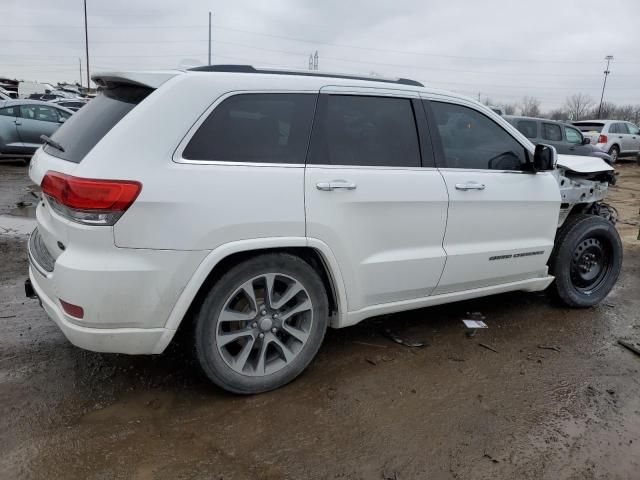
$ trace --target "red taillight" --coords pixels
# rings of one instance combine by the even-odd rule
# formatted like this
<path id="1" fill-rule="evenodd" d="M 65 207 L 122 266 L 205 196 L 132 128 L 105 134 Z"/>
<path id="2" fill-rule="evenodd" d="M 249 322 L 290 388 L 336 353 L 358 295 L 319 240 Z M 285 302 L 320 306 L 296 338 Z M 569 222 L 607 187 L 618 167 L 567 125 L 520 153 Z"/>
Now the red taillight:
<path id="1" fill-rule="evenodd" d="M 84 315 L 84 311 L 82 307 L 72 304 L 68 303 L 61 299 L 59 299 L 61 305 L 66 313 L 71 316 L 78 318 L 78 319 L 82 319 Z"/>
<path id="2" fill-rule="evenodd" d="M 80 178 L 49 170 L 44 177 L 41 186 L 43 194 L 53 200 L 52 205 L 58 213 L 80 223 L 103 225 L 113 225 L 117 220 L 131 205 L 140 193 L 142 186 L 139 182 L 123 180 L 109 180 Z"/>
<path id="3" fill-rule="evenodd" d="M 52 171 L 48 171 L 41 184 L 42 191 L 53 198 L 61 204 L 70 208 L 82 210 L 94 210 L 125 211 L 134 201 L 140 192 L 142 186 L 139 182 L 119 180 L 107 180 L 79 178 Z"/>
<path id="4" fill-rule="evenodd" d="M 599 135 L 597 143 L 606 143 L 608 142 L 608 138 L 607 135 L 606 135 L 600 134 L 602 135 Z"/>

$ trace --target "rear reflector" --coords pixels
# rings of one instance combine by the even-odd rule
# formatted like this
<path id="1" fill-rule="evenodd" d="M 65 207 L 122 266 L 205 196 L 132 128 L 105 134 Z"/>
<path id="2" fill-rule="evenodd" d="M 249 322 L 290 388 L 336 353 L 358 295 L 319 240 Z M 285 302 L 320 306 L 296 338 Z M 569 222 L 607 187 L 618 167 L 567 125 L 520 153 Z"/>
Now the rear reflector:
<path id="1" fill-rule="evenodd" d="M 61 305 L 65 312 L 69 315 L 79 319 L 82 319 L 84 315 L 84 311 L 82 307 L 68 303 L 61 299 L 59 299 Z"/>
<path id="2" fill-rule="evenodd" d="M 602 135 L 599 135 L 597 143 L 606 143 L 608 142 L 608 138 L 607 135 L 606 135 L 600 134 Z"/>
<path id="3" fill-rule="evenodd" d="M 142 189 L 141 183 L 127 180 L 109 180 L 80 178 L 49 170 L 44 177 L 41 186 L 43 192 L 51 202 L 52 207 L 61 215 L 79 223 L 98 225 L 113 225 L 135 200 Z"/>

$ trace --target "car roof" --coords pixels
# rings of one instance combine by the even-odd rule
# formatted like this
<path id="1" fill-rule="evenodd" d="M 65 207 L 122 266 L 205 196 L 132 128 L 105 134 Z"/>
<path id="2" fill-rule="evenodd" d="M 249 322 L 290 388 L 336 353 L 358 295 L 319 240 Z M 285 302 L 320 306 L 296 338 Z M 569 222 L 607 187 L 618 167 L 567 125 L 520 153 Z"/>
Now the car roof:
<path id="1" fill-rule="evenodd" d="M 364 87 L 384 89 L 403 90 L 454 98 L 464 100 L 489 109 L 472 98 L 464 95 L 445 90 L 429 87 L 415 80 L 396 78 L 390 78 L 343 73 L 275 68 L 269 67 L 256 67 L 248 65 L 213 65 L 188 69 L 161 70 L 113 71 L 99 72 L 92 74 L 92 80 L 101 87 L 107 87 L 112 83 L 128 83 L 153 88 L 158 88 L 165 82 L 172 78 L 180 75 L 191 76 L 209 75 L 222 77 L 236 76 L 244 79 L 262 77 L 265 84 L 284 84 L 283 88 L 291 88 L 295 80 L 295 89 L 314 89 L 326 86 Z"/>

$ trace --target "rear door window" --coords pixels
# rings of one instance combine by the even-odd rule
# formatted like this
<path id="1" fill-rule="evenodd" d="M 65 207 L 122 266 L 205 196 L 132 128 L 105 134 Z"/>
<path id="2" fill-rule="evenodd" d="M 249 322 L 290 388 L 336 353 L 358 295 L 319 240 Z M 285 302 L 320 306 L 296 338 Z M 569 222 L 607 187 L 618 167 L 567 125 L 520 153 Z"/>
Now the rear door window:
<path id="1" fill-rule="evenodd" d="M 559 125 L 547 123 L 542 123 L 543 138 L 547 140 L 559 142 L 562 141 L 562 133 L 561 129 Z"/>
<path id="2" fill-rule="evenodd" d="M 10 107 L 0 108 L 0 116 L 18 117 L 18 113 L 19 109 L 17 106 L 12 106 Z"/>
<path id="3" fill-rule="evenodd" d="M 115 87 L 106 89 L 92 100 L 88 104 L 73 115 L 53 134 L 52 139 L 65 148 L 63 152 L 46 143 L 44 148 L 47 153 L 71 162 L 80 163 L 89 151 L 123 118 L 137 105 L 154 90 L 139 86 L 120 85 Z"/>
<path id="4" fill-rule="evenodd" d="M 325 94 L 320 97 L 307 163 L 323 165 L 408 167 L 421 167 L 420 146 L 412 102 L 406 98 Z"/>
<path id="5" fill-rule="evenodd" d="M 189 142 L 182 155 L 184 159 L 194 160 L 257 163 L 275 163 L 304 164 L 317 95 L 311 94 L 266 93 L 262 94 L 239 94 L 228 98 L 218 105 L 200 126 Z"/>

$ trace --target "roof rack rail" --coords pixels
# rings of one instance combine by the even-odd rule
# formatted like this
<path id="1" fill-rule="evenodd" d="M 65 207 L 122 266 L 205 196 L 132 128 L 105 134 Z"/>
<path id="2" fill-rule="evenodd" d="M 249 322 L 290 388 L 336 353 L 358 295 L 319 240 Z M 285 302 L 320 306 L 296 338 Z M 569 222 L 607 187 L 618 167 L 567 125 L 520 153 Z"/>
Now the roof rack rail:
<path id="1" fill-rule="evenodd" d="M 421 83 L 414 80 L 403 78 L 394 79 L 341 74 L 321 73 L 317 71 L 264 69 L 256 68 L 250 65 L 232 64 L 220 64 L 218 65 L 201 66 L 188 69 L 189 71 L 212 72 L 241 73 L 273 74 L 280 75 L 310 76 L 319 77 L 359 80 L 398 84 L 421 87 L 425 86 Z"/>

